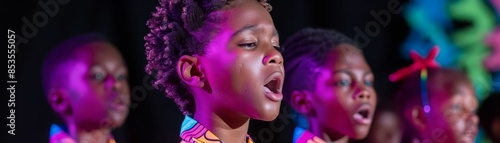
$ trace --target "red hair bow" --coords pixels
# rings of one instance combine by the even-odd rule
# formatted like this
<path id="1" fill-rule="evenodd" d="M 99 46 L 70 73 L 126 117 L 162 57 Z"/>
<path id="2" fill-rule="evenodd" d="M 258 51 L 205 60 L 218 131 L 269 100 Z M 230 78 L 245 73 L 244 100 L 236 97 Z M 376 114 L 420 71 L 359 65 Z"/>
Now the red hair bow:
<path id="1" fill-rule="evenodd" d="M 439 66 L 438 62 L 435 60 L 439 52 L 439 48 L 438 46 L 434 46 L 431 50 L 426 58 L 424 58 L 415 51 L 413 49 L 410 53 L 411 58 L 412 58 L 414 63 L 411 65 L 407 67 L 401 69 L 390 75 L 389 78 L 390 81 L 394 82 L 398 81 L 407 76 L 411 73 L 415 71 L 418 71 L 423 69 L 432 68 L 438 68 Z"/>

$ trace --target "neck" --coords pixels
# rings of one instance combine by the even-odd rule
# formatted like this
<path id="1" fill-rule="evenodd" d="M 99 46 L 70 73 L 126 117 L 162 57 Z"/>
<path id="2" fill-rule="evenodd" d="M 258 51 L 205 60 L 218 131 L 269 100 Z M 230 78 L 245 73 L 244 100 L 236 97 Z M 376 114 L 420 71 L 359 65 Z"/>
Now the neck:
<path id="1" fill-rule="evenodd" d="M 80 128 L 74 124 L 68 124 L 68 128 L 69 134 L 72 138 L 79 142 L 89 142 L 102 143 L 106 143 L 108 142 L 110 138 L 109 138 L 111 131 L 112 130 L 108 128 L 92 129 L 91 130 Z"/>
<path id="2" fill-rule="evenodd" d="M 414 142 L 420 142 L 418 143 L 424 142 L 428 140 L 432 140 L 431 136 L 429 134 L 423 133 L 419 133 L 421 134 L 418 134 L 414 140 Z"/>
<path id="3" fill-rule="evenodd" d="M 201 104 L 197 104 L 196 108 L 196 112 L 193 118 L 200 123 L 209 130 L 223 142 L 246 142 L 246 136 L 248 131 L 249 121 L 249 117 L 243 117 L 237 114 L 232 114 L 231 112 L 223 111 L 218 112 L 212 108 L 203 105 L 204 102 L 195 102 Z"/>
<path id="4" fill-rule="evenodd" d="M 428 136 L 425 136 L 427 135 L 421 133 L 421 131 L 412 130 L 408 130 L 403 133 L 403 139 L 402 141 L 414 143 L 420 143 L 425 140 L 424 139 L 428 138 Z"/>
<path id="5" fill-rule="evenodd" d="M 348 137 L 345 135 L 341 135 L 343 134 L 333 131 L 325 131 L 324 128 L 315 121 L 311 121 L 311 119 L 309 123 L 310 127 L 309 131 L 315 135 L 323 139 L 325 142 L 330 143 L 347 143 L 348 141 Z"/>

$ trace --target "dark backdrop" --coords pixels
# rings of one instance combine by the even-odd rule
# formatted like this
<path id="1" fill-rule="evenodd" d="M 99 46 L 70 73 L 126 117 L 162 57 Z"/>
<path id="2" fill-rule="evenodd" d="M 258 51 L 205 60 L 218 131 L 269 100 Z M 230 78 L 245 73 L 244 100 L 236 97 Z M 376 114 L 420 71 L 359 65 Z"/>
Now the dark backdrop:
<path id="1" fill-rule="evenodd" d="M 132 106 L 125 125 L 114 132 L 116 140 L 120 143 L 153 142 L 176 142 L 180 140 L 178 136 L 180 127 L 183 117 L 174 102 L 164 97 L 162 93 L 153 89 L 147 81 L 151 78 L 145 74 L 144 67 L 146 63 L 143 37 L 148 31 L 145 23 L 157 4 L 157 0 L 21 0 L 17 1 L 9 0 L 6 5 L 6 28 L 16 31 L 18 44 L 16 58 L 16 78 L 18 82 L 16 86 L 16 121 L 15 136 L 3 133 L 5 142 L 48 142 L 50 123 L 61 122 L 48 105 L 44 96 L 41 84 L 41 67 L 43 59 L 50 50 L 64 39 L 86 32 L 101 32 L 108 36 L 120 50 L 125 58 L 130 74 L 130 87 L 132 91 Z M 375 86 L 380 100 L 389 99 L 394 85 L 387 80 L 388 74 L 409 63 L 398 55 L 400 45 L 408 33 L 408 28 L 401 13 L 391 14 L 387 25 L 381 25 L 370 12 L 381 12 L 388 11 L 389 0 L 317 0 L 313 1 L 299 0 L 274 0 L 270 2 L 274 8 L 271 14 L 283 42 L 292 34 L 301 29 L 307 27 L 333 28 L 353 38 L 360 32 L 356 32 L 356 26 L 364 33 L 366 25 L 379 24 L 379 29 L 372 27 L 372 31 L 380 30 L 374 34 L 367 46 L 363 48 L 367 60 L 376 76 Z M 249 133 L 256 142 L 284 142 L 291 141 L 294 122 L 289 117 L 289 110 L 285 110 L 276 121 L 271 123 L 252 121 Z M 57 11 L 47 13 L 39 3 L 58 2 Z M 27 35 L 22 32 L 22 26 L 32 23 L 36 31 L 29 31 Z M 4 127 L 9 121 L 3 118 L 9 116 L 8 109 L 3 109 L 2 123 Z M 8 101 L 8 96 L 4 96 L 2 109 L 6 107 L 4 101 Z M 399 5 L 400 8 L 404 9 L 404 5 Z M 33 20 L 34 16 L 39 18 Z"/>

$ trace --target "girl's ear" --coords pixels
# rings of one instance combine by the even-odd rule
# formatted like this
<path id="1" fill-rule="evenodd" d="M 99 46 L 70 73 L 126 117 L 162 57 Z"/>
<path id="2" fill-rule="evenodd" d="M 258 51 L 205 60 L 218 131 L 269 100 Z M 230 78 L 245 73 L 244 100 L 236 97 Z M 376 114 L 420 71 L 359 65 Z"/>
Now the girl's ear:
<path id="1" fill-rule="evenodd" d="M 71 102 L 67 94 L 64 89 L 60 88 L 52 88 L 49 93 L 47 97 L 48 99 L 48 101 L 53 110 L 62 117 L 64 118 L 67 116 L 72 114 L 71 103 Z"/>
<path id="2" fill-rule="evenodd" d="M 188 55 L 184 55 L 178 60 L 176 70 L 179 77 L 183 82 L 190 86 L 195 87 L 202 88 L 204 85 L 204 81 L 203 83 L 204 78 L 205 78 L 203 73 L 200 68 L 198 60 L 200 58 L 193 56 Z"/>
<path id="3" fill-rule="evenodd" d="M 315 115 L 315 111 L 308 97 L 310 93 L 306 91 L 293 91 L 291 95 L 291 106 L 297 111 L 303 115 L 308 116 L 313 116 Z"/>
<path id="4" fill-rule="evenodd" d="M 425 132 L 428 126 L 427 121 L 427 119 L 422 106 L 415 106 L 405 111 L 406 120 L 407 119 L 409 119 L 412 126 L 416 128 L 419 132 Z"/>

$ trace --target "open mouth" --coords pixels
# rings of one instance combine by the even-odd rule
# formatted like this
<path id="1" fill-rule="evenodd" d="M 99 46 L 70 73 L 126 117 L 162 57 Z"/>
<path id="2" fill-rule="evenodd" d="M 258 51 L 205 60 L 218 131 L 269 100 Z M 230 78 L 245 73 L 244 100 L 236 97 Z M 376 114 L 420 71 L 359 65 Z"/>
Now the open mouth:
<path id="1" fill-rule="evenodd" d="M 368 110 L 363 110 L 361 111 L 360 111 L 356 114 L 360 114 L 362 117 L 363 118 L 368 118 L 369 112 Z"/>
<path id="2" fill-rule="evenodd" d="M 283 97 L 282 92 L 283 74 L 280 72 L 276 72 L 274 73 L 266 79 L 264 83 L 265 83 L 263 87 L 265 95 L 271 100 L 274 101 L 281 101 Z"/>
<path id="3" fill-rule="evenodd" d="M 111 108 L 117 111 L 127 111 L 127 110 L 129 107 L 129 103 L 128 99 L 124 98 L 121 97 L 129 97 L 127 96 L 120 96 L 118 99 L 114 100 L 111 104 Z"/>
<path id="4" fill-rule="evenodd" d="M 275 78 L 276 79 L 273 79 L 266 84 L 264 86 L 264 90 L 267 92 L 271 92 L 276 94 L 280 93 L 279 86 L 278 88 L 279 83 L 279 79 Z"/>
<path id="5" fill-rule="evenodd" d="M 477 129 L 473 127 L 469 127 L 464 133 L 463 140 L 463 142 L 468 143 L 473 143 L 477 133 Z"/>
<path id="6" fill-rule="evenodd" d="M 355 113 L 354 112 L 353 118 L 357 123 L 364 124 L 371 124 L 371 118 L 370 118 L 372 113 L 371 108 L 372 107 L 367 104 L 362 104 L 364 105 L 361 105 Z"/>

